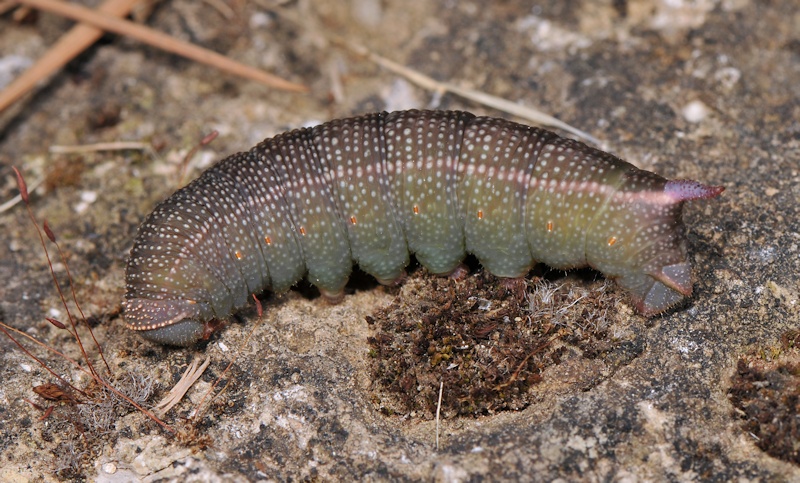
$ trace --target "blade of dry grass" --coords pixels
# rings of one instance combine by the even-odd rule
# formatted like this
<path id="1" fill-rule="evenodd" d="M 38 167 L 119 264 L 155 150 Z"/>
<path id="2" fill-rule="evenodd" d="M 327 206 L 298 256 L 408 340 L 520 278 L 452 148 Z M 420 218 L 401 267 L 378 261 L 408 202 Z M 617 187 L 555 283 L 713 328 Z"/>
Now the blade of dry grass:
<path id="1" fill-rule="evenodd" d="M 80 145 L 51 145 L 48 150 L 51 154 L 66 154 L 85 153 L 107 151 L 118 151 L 127 150 L 142 151 L 155 158 L 157 155 L 150 144 L 144 142 L 130 141 L 116 141 L 112 142 L 99 143 Z"/>
<path id="2" fill-rule="evenodd" d="M 444 93 L 449 92 L 458 96 L 530 121 L 542 125 L 558 128 L 597 145 L 601 145 L 600 141 L 591 135 L 539 110 L 519 104 L 506 99 L 473 89 L 465 88 L 452 83 L 438 81 L 417 71 L 374 53 L 364 46 L 348 41 L 340 39 L 331 39 L 333 43 L 337 44 L 353 52 L 364 57 L 382 67 L 404 77 L 419 86 L 434 92 Z"/>
<path id="3" fill-rule="evenodd" d="M 41 81 L 57 71 L 95 42 L 102 36 L 103 31 L 87 25 L 79 24 L 74 27 L 64 35 L 29 69 L 7 86 L 0 94 L 0 113 L 33 88 Z M 107 0 L 97 10 L 103 13 L 115 17 L 125 17 L 139 0 Z"/>
<path id="4" fill-rule="evenodd" d="M 436 431 L 435 444 L 437 451 L 439 448 L 440 421 L 440 413 L 442 400 L 443 390 L 443 381 L 440 381 L 440 385 L 437 405 L 436 412 Z"/>
<path id="5" fill-rule="evenodd" d="M 365 46 L 319 28 L 313 32 L 321 42 L 327 42 L 347 50 L 405 78 L 424 89 L 441 94 L 448 92 L 464 98 L 532 122 L 536 124 L 557 128 L 602 147 L 601 141 L 591 135 L 539 110 L 516 103 L 478 90 L 465 88 L 453 83 L 438 81 L 420 72 L 386 58 L 372 51 Z M 286 9 L 269 5 L 264 5 L 259 2 L 263 6 L 277 13 L 300 28 L 308 29 L 309 22 L 305 21 Z"/>
<path id="6" fill-rule="evenodd" d="M 117 18 L 77 5 L 54 0 L 18 0 L 19 3 L 91 25 L 102 30 L 130 37 L 157 48 L 203 63 L 232 74 L 260 82 L 270 87 L 293 92 L 307 92 L 308 88 L 303 85 L 291 82 L 258 69 L 242 64 L 216 52 L 174 38 L 150 28 Z"/>
<path id="7" fill-rule="evenodd" d="M 202 375 L 210 363 L 210 358 L 206 357 L 205 361 L 200 365 L 199 358 L 195 358 L 180 379 L 164 398 L 153 407 L 155 414 L 163 418 L 170 409 L 179 403 L 186 393 L 191 387 Z"/>

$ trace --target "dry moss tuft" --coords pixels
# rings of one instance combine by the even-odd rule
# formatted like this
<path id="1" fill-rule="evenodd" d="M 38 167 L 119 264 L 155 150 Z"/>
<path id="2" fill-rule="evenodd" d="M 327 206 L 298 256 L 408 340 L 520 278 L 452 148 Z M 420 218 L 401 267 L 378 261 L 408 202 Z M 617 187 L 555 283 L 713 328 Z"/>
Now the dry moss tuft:
<path id="1" fill-rule="evenodd" d="M 759 349 L 739 359 L 729 392 L 729 397 L 734 407 L 734 417 L 742 421 L 742 428 L 754 438 L 756 446 L 773 457 L 796 464 L 800 464 L 800 395 L 800 331 L 794 330 L 783 334 L 781 347 Z"/>
<path id="2" fill-rule="evenodd" d="M 366 319 L 377 331 L 369 340 L 375 402 L 385 414 L 402 414 L 431 419 L 435 416 L 440 380 L 444 383 L 442 410 L 444 417 L 486 415 L 506 410 L 519 410 L 531 404 L 536 396 L 531 389 L 542 381 L 548 367 L 559 364 L 564 357 L 608 358 L 612 365 L 624 363 L 639 352 L 635 350 L 623 357 L 606 357 L 619 351 L 630 341 L 619 324 L 618 292 L 605 282 L 578 283 L 572 282 L 555 283 L 546 281 L 501 280 L 482 271 L 460 282 L 444 278 L 426 275 L 408 281 L 394 302 Z"/>
<path id="3" fill-rule="evenodd" d="M 55 443 L 53 450 L 53 470 L 57 477 L 69 480 L 84 478 L 89 469 L 86 466 L 91 459 L 101 454 L 104 445 L 113 444 L 120 434 L 116 426 L 121 418 L 136 410 L 130 401 L 140 404 L 146 403 L 153 393 L 153 381 L 150 376 L 125 373 L 115 379 L 108 382 L 129 399 L 120 396 L 107 388 L 92 382 L 85 391 L 86 395 L 74 395 L 69 389 L 53 384 L 47 384 L 34 389 L 43 399 L 45 404 L 52 404 L 54 400 L 49 395 L 45 398 L 37 388 L 48 387 L 50 395 L 55 391 L 65 395 L 59 398 L 52 412 L 48 411 L 43 418 L 42 440 Z"/>

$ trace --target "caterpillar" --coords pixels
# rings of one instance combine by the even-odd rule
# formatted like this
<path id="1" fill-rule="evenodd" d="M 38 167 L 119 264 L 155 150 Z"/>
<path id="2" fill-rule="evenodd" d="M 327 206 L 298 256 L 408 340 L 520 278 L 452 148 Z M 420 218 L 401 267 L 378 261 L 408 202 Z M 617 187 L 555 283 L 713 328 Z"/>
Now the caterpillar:
<path id="1" fill-rule="evenodd" d="M 523 277 L 538 261 L 558 269 L 591 266 L 627 290 L 637 310 L 648 317 L 664 311 L 692 295 L 692 278 L 681 216 L 683 201 L 717 197 L 725 188 L 687 180 L 670 180 L 638 168 L 614 156 L 549 131 L 490 117 L 478 117 L 467 112 L 408 110 L 335 120 L 310 128 L 298 129 L 263 141 L 249 151 L 230 155 L 158 205 L 139 228 L 126 269 L 125 315 L 128 326 L 150 340 L 168 345 L 190 345 L 208 336 L 212 322 L 223 319 L 247 304 L 249 295 L 269 289 L 279 293 L 305 277 L 329 299 L 340 298 L 354 263 L 381 283 L 390 284 L 402 277 L 411 253 L 432 273 L 446 275 L 457 269 L 467 253 L 473 253 L 488 272 L 501 277 Z"/>

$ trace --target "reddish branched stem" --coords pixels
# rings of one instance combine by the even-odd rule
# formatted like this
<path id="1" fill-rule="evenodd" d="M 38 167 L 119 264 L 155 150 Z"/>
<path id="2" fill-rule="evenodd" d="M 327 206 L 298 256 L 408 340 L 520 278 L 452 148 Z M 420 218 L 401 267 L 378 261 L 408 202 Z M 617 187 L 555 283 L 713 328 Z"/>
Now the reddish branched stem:
<path id="1" fill-rule="evenodd" d="M 30 335 L 6 324 L 0 321 L 0 330 L 4 331 L 8 337 L 18 345 L 20 344 L 6 331 L 12 331 L 26 338 L 35 344 L 53 353 L 74 365 L 79 370 L 91 377 L 94 375 L 79 363 L 65 354 L 42 342 Z M 40 360 L 39 363 L 44 365 Z"/>
<path id="2" fill-rule="evenodd" d="M 55 241 L 55 237 L 53 234 L 53 243 L 56 245 L 59 256 L 65 268 L 70 286 L 72 297 L 76 307 L 80 313 L 81 319 L 85 324 L 101 358 L 103 361 L 109 374 L 111 373 L 110 367 L 105 357 L 101 346 L 96 339 L 90 324 L 89 324 L 88 320 L 83 312 L 76 293 L 73 280 L 67 262 L 66 258 L 58 243 Z M 79 338 L 76 332 L 76 338 Z M 72 320 L 71 315 L 69 320 Z M 68 308 L 67 311 L 69 313 Z"/>
<path id="3" fill-rule="evenodd" d="M 10 327 L 0 321 L 0 330 L 24 353 L 29 357 L 38 363 L 46 370 L 63 383 L 78 392 L 88 397 L 88 395 L 82 390 L 72 384 L 54 371 L 43 361 L 34 355 L 28 350 L 16 339 L 10 334 L 6 328 Z M 66 358 L 76 364 L 78 363 L 68 358 Z"/>
<path id="4" fill-rule="evenodd" d="M 56 319 L 48 317 L 45 317 L 46 320 L 56 327 L 63 330 L 67 330 L 66 325 Z"/>
<path id="5" fill-rule="evenodd" d="M 21 196 L 26 207 L 29 217 L 36 228 L 43 249 L 46 257 L 51 275 L 60 297 L 62 304 L 67 312 L 68 318 L 73 329 L 71 333 L 77 342 L 80 348 L 87 365 L 94 376 L 98 376 L 96 371 L 87 354 L 77 329 L 77 325 L 68 306 L 65 296 L 55 274 L 49 252 L 42 236 L 42 230 L 49 240 L 55 244 L 61 260 L 65 268 L 72 295 L 73 300 L 88 330 L 109 373 L 111 373 L 109 365 L 105 358 L 101 347 L 94 335 L 90 325 L 84 314 L 77 298 L 72 277 L 68 265 L 66 258 L 57 241 L 55 235 L 45 219 L 41 230 L 30 206 L 27 185 L 22 175 L 16 167 L 12 167 L 17 177 L 17 181 Z"/>
<path id="6" fill-rule="evenodd" d="M 77 362 L 62 353 L 27 334 L 5 324 L 6 323 L 0 322 L 0 330 L 29 357 L 37 362 L 46 370 L 66 385 L 85 396 L 89 398 L 87 393 L 73 385 L 47 366 L 45 362 L 35 356 L 7 331 L 11 330 L 24 336 L 75 365 L 79 369 L 91 376 L 96 382 L 123 399 L 168 431 L 175 434 L 176 430 L 161 420 L 151 412 L 134 401 L 128 396 L 122 393 L 97 374 L 90 373 Z"/>
<path id="7" fill-rule="evenodd" d="M 29 218 L 35 227 L 45 254 L 52 279 L 56 287 L 63 305 L 68 315 L 72 331 L 63 323 L 54 319 L 46 318 L 50 323 L 69 332 L 79 345 L 83 359 L 89 369 L 88 371 L 76 361 L 46 344 L 27 334 L 0 322 L 0 330 L 25 354 L 38 363 L 55 377 L 66 385 L 84 396 L 89 397 L 87 393 L 70 383 L 54 371 L 43 361 L 35 356 L 10 334 L 10 330 L 26 337 L 30 340 L 74 364 L 77 368 L 91 376 L 93 380 L 119 397 L 123 399 L 170 433 L 177 434 L 176 430 L 114 387 L 98 374 L 86 352 L 77 330 L 77 325 L 56 276 L 48 249 L 44 240 L 43 231 L 47 238 L 56 245 L 61 260 L 65 267 L 71 290 L 73 300 L 105 364 L 109 374 L 111 374 L 110 367 L 104 356 L 102 351 L 80 306 L 65 256 L 59 245 L 53 232 L 45 220 L 41 229 L 29 203 L 29 194 L 23 177 L 16 167 L 12 167 L 16 175 L 21 197 L 25 205 Z"/>
<path id="8" fill-rule="evenodd" d="M 77 331 L 76 323 L 69 308 L 57 277 L 55 273 L 50 255 L 46 245 L 42 231 L 28 201 L 24 199 L 24 203 L 30 220 L 36 228 L 48 265 L 51 276 L 60 298 L 61 302 L 64 307 L 73 330 L 71 333 L 77 342 L 81 351 L 83 357 L 94 378 L 98 376 L 90 360 Z M 17 170 L 19 180 L 22 178 Z M 23 186 L 19 186 L 22 193 Z"/>
<path id="9" fill-rule="evenodd" d="M 11 166 L 15 173 L 20 193 L 20 196 L 24 203 L 28 203 L 29 196 L 28 195 L 27 185 L 24 179 L 21 174 L 16 167 Z"/>

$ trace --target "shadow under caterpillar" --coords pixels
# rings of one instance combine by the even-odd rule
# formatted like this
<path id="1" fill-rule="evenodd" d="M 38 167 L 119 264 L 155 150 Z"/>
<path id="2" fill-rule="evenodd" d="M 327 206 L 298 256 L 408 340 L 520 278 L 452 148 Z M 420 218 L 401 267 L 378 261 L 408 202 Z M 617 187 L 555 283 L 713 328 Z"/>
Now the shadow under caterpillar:
<path id="1" fill-rule="evenodd" d="M 354 263 L 385 285 L 401 278 L 411 253 L 432 273 L 446 275 L 457 269 L 467 252 L 475 255 L 486 270 L 500 277 L 524 277 L 537 261 L 559 269 L 591 266 L 627 289 L 639 313 L 652 316 L 673 306 L 692 294 L 692 279 L 681 215 L 683 201 L 717 197 L 725 188 L 687 180 L 669 180 L 623 161 L 614 156 L 542 129 L 457 111 L 408 111 L 373 114 L 334 121 L 277 135 L 244 152 L 225 158 L 157 206 L 139 229 L 126 270 L 125 314 L 129 328 L 158 343 L 187 346 L 209 336 L 210 321 L 225 318 L 246 304 L 250 293 L 285 290 L 305 276 L 328 298 L 340 298 Z"/>

